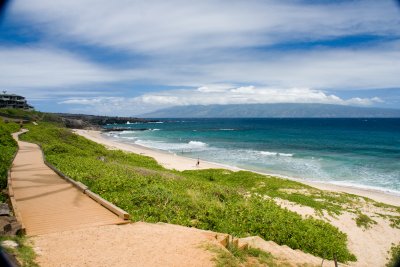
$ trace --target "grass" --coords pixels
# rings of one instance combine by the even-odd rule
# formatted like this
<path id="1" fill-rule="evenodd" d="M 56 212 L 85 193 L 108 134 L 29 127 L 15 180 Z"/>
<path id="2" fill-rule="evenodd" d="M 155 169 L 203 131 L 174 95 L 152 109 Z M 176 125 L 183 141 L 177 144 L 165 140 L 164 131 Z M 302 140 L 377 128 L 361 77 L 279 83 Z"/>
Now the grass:
<path id="1" fill-rule="evenodd" d="M 30 244 L 28 239 L 26 237 L 20 236 L 0 236 L 0 242 L 7 240 L 11 240 L 16 242 L 19 246 L 15 249 L 7 248 L 3 248 L 10 254 L 11 254 L 15 256 L 22 267 L 39 267 L 39 266 L 35 261 L 35 259 L 36 255 Z"/>
<path id="2" fill-rule="evenodd" d="M 388 251 L 389 255 L 388 262 L 386 265 L 386 267 L 396 267 L 400 266 L 400 243 L 396 245 L 394 244 L 393 244 L 389 252 Z"/>
<path id="3" fill-rule="evenodd" d="M 215 254 L 213 260 L 216 264 L 217 267 L 223 267 L 227 266 L 231 267 L 248 266 L 268 266 L 273 267 L 277 266 L 272 255 L 259 249 L 253 248 L 243 249 L 239 249 L 235 246 L 230 243 L 226 249 L 217 246 L 208 244 L 205 249 L 207 249 Z M 281 263 L 279 266 L 282 266 Z"/>
<path id="4" fill-rule="evenodd" d="M 356 223 L 358 227 L 361 227 L 365 229 L 368 229 L 372 227 L 372 225 L 377 224 L 377 222 L 372 219 L 368 216 L 364 214 L 360 213 L 359 213 L 357 217 L 355 219 Z"/>
<path id="5" fill-rule="evenodd" d="M 0 157 L 0 202 L 5 202 L 7 198 L 3 191 L 3 190 L 7 188 L 7 179 L 8 171 L 11 165 L 13 157 L 17 150 L 17 145 L 14 139 L 12 138 L 11 133 L 17 131 L 20 126 L 15 123 L 6 123 L 0 120 L 0 152 L 1 150 Z"/>
<path id="6" fill-rule="evenodd" d="M 360 201 L 360 197 L 350 194 L 326 192 L 295 181 L 271 176 L 267 176 L 247 171 L 234 172 L 226 170 L 197 170 L 193 171 L 183 171 L 184 174 L 194 179 L 212 182 L 213 183 L 239 188 L 244 195 L 251 195 L 266 196 L 272 198 L 277 198 L 284 199 L 297 204 L 311 207 L 321 215 L 324 211 L 332 215 L 339 215 L 346 210 L 351 210 L 352 206 Z"/>
<path id="7" fill-rule="evenodd" d="M 29 126 L 30 131 L 21 137 L 25 140 L 41 144 L 48 161 L 70 177 L 87 185 L 91 190 L 130 213 L 133 221 L 163 222 L 195 227 L 229 234 L 240 237 L 257 235 L 267 240 L 272 240 L 281 245 L 287 245 L 294 249 L 300 249 L 306 252 L 331 259 L 335 252 L 341 262 L 357 260 L 347 247 L 347 236 L 329 223 L 309 217 L 304 219 L 298 214 L 282 208 L 270 199 L 266 199 L 264 195 L 278 197 L 309 205 L 335 213 L 341 209 L 339 203 L 346 202 L 347 196 L 329 196 L 303 184 L 288 180 L 264 176 L 250 172 L 233 172 L 217 169 L 179 172 L 165 169 L 152 158 L 140 155 L 107 149 L 103 146 L 76 135 L 65 129 L 48 123 L 40 122 L 38 126 Z M 297 193 L 291 194 L 286 190 L 299 190 L 301 189 L 311 190 L 314 195 L 304 197 Z M 332 203 L 327 199 L 333 199 Z M 250 192 L 250 196 L 245 195 Z"/>
<path id="8" fill-rule="evenodd" d="M 5 122 L 0 118 L 0 185 L 0 202 L 7 202 L 7 195 L 2 192 L 7 188 L 7 181 L 8 171 L 11 166 L 12 162 L 14 156 L 17 151 L 17 145 L 16 141 L 12 138 L 11 133 L 15 132 L 19 130 L 19 125 L 15 123 L 11 122 Z M 31 247 L 27 238 L 22 236 L 0 236 L 0 242 L 6 240 L 12 240 L 18 243 L 18 248 L 14 249 L 10 249 L 6 248 L 5 250 L 16 257 L 23 267 L 34 267 L 38 266 L 34 261 L 35 257 L 35 253 Z"/>
<path id="9" fill-rule="evenodd" d="M 391 227 L 395 228 L 400 229 L 400 216 L 389 216 L 390 224 Z"/>

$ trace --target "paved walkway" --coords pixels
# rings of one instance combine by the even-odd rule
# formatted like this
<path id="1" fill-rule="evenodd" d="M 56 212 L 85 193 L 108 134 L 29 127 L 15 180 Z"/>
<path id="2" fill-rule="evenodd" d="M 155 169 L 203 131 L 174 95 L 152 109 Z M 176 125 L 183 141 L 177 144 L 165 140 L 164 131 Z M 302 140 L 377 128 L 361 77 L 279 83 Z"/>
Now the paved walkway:
<path id="1" fill-rule="evenodd" d="M 126 222 L 84 194 L 72 185 L 60 177 L 43 162 L 42 152 L 36 144 L 20 141 L 18 141 L 18 133 L 12 135 L 18 142 L 19 150 L 13 164 L 11 171 L 11 184 L 16 202 L 16 205 L 26 229 L 26 234 L 30 236 L 64 231 L 94 226 L 125 223 Z"/>

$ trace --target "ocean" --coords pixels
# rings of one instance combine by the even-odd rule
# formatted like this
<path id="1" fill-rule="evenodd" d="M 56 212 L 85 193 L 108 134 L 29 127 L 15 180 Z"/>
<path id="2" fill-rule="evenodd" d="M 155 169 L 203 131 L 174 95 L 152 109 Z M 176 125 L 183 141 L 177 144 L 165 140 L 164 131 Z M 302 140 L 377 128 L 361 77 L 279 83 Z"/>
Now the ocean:
<path id="1" fill-rule="evenodd" d="M 188 157 L 251 170 L 271 174 L 311 181 L 326 182 L 340 185 L 364 188 L 376 189 L 400 195 L 400 119 L 285 119 L 247 118 L 245 119 L 161 119 L 156 123 L 141 123 L 118 125 L 131 128 L 131 130 L 105 133 L 108 137 L 121 142 L 131 143 L 166 151 Z"/>

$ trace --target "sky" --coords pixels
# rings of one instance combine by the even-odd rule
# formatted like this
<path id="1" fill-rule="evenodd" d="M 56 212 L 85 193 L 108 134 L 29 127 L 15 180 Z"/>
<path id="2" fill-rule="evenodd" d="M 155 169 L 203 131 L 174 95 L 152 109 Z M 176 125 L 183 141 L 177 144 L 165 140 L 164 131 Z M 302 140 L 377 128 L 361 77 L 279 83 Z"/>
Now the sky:
<path id="1" fill-rule="evenodd" d="M 321 103 L 373 107 L 400 108 L 400 4 L 393 0 L 240 0 L 203 0 L 199 1 L 167 0 L 112 0 L 10 0 L 0 15 L 0 90 L 25 96 L 36 109 L 41 111 L 133 116 L 176 105 L 240 104 L 263 103 Z"/>

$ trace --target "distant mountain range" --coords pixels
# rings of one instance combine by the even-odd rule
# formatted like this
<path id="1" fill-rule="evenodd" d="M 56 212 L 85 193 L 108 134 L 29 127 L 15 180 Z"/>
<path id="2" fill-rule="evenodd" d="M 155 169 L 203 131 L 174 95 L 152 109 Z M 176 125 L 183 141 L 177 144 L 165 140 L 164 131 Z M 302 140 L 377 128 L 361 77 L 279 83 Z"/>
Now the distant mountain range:
<path id="1" fill-rule="evenodd" d="M 179 106 L 163 109 L 153 112 L 140 115 L 140 117 L 149 118 L 400 118 L 400 109 L 392 109 L 361 107 L 337 105 L 325 104 L 296 104 L 290 103 L 284 104 L 280 103 L 278 104 L 248 104 L 226 105 L 203 105 Z"/>

